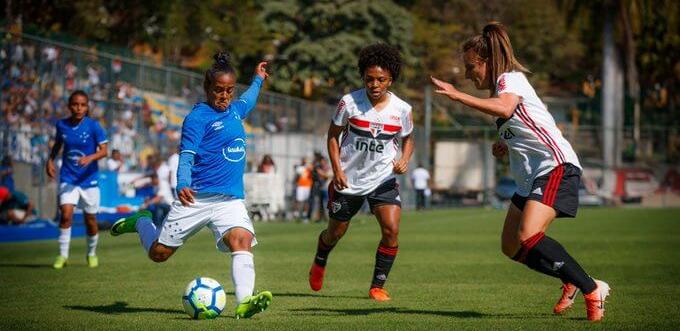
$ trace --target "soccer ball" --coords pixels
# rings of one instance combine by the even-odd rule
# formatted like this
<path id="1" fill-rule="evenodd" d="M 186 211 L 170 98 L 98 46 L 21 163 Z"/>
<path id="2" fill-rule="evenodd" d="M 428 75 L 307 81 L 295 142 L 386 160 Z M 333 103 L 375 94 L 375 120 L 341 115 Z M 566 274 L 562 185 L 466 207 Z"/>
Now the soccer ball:
<path id="1" fill-rule="evenodd" d="M 221 313 L 225 306 L 226 302 L 226 295 L 221 285 L 214 279 L 206 277 L 198 277 L 190 282 L 187 286 L 182 297 L 182 302 L 186 313 L 194 319 L 212 319 L 217 317 Z"/>

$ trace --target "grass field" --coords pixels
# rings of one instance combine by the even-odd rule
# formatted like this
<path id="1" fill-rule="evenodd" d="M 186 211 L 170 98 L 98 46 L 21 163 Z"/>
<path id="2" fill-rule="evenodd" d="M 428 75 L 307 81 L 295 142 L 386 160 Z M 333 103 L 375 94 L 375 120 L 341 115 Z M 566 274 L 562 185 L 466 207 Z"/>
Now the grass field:
<path id="1" fill-rule="evenodd" d="M 379 232 L 375 221 L 366 216 L 355 219 L 347 235 L 330 256 L 324 290 L 315 294 L 308 288 L 307 274 L 321 225 L 257 223 L 259 244 L 255 249 L 257 277 L 256 288 L 272 290 L 275 299 L 269 310 L 249 320 L 234 320 L 230 308 L 216 320 L 192 321 L 182 310 L 180 294 L 191 278 L 201 275 L 215 278 L 224 285 L 232 302 L 229 257 L 216 251 L 211 234 L 206 230 L 194 237 L 165 264 L 155 264 L 147 259 L 135 234 L 113 238 L 106 233 L 101 236 L 99 250 L 100 268 L 90 270 L 85 265 L 85 239 L 72 241 L 71 265 L 60 271 L 53 270 L 50 266 L 57 252 L 57 241 L 0 245 L 0 330 L 61 329 L 176 330 L 181 329 L 252 330 L 352 330 L 535 329 L 680 329 L 680 210 L 610 209 L 583 209 L 577 220 L 557 220 L 550 231 L 592 275 L 607 281 L 613 288 L 604 322 L 597 324 L 586 322 L 582 296 L 566 316 L 552 316 L 552 306 L 560 294 L 559 281 L 541 275 L 503 257 L 499 249 L 499 238 L 504 212 L 495 210 L 461 209 L 404 214 L 400 237 L 400 251 L 387 284 L 393 300 L 387 303 L 371 302 L 367 297 Z"/>

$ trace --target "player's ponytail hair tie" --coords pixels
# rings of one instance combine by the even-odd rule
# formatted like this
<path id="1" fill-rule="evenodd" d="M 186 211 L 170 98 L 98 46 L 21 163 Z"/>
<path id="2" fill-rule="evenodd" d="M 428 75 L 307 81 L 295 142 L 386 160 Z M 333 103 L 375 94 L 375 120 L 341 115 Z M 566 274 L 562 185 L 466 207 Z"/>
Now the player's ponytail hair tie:
<path id="1" fill-rule="evenodd" d="M 223 74 L 235 74 L 235 70 L 231 63 L 231 56 L 228 52 L 224 51 L 219 51 L 213 55 L 214 62 L 212 66 L 206 71 L 204 79 L 204 91 L 208 93 L 217 76 Z"/>
<path id="2" fill-rule="evenodd" d="M 487 62 L 487 71 L 493 87 L 495 90 L 495 85 L 499 76 L 504 73 L 514 71 L 529 72 L 529 70 L 525 67 L 515 58 L 512 46 L 508 35 L 504 26 L 498 22 L 491 22 L 484 27 L 481 35 L 474 36 L 463 44 L 463 51 L 466 52 L 471 49 L 483 60 Z"/>

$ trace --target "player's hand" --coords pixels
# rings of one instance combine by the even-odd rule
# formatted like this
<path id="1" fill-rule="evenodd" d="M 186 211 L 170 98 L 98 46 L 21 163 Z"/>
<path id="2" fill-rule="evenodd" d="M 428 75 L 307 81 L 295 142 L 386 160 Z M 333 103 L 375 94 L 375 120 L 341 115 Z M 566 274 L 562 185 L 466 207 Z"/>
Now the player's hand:
<path id="1" fill-rule="evenodd" d="M 178 197 L 183 206 L 188 206 L 194 203 L 194 196 L 196 192 L 192 190 L 192 189 L 188 187 L 183 187 L 178 193 Z"/>
<path id="2" fill-rule="evenodd" d="M 255 74 L 259 76 L 263 79 L 267 79 L 269 75 L 268 74 L 266 70 L 266 65 L 269 63 L 264 61 L 258 64 L 255 70 Z"/>
<path id="3" fill-rule="evenodd" d="M 89 154 L 88 156 L 84 156 L 78 159 L 77 164 L 82 167 L 86 167 L 88 165 L 92 162 L 92 158 Z"/>
<path id="4" fill-rule="evenodd" d="M 432 83 L 438 88 L 433 92 L 440 94 L 448 96 L 451 100 L 457 101 L 459 92 L 452 84 L 442 81 L 436 78 L 431 76 L 431 79 Z"/>
<path id="5" fill-rule="evenodd" d="M 49 178 L 54 179 L 55 179 L 56 171 L 56 167 L 55 167 L 53 159 L 48 159 L 46 166 L 46 172 Z"/>
<path id="6" fill-rule="evenodd" d="M 493 144 L 492 149 L 492 153 L 494 157 L 499 158 L 499 159 L 504 157 L 507 155 L 508 149 L 506 144 L 500 141 L 498 141 Z"/>
<path id="7" fill-rule="evenodd" d="M 349 187 L 347 183 L 347 179 L 345 174 L 343 173 L 345 172 L 340 172 L 336 174 L 335 175 L 332 181 L 332 185 L 336 188 L 335 189 L 340 191 L 344 189 Z"/>
<path id="8" fill-rule="evenodd" d="M 405 159 L 401 159 L 397 161 L 393 161 L 393 172 L 397 174 L 403 174 L 407 172 L 408 168 L 408 163 Z"/>

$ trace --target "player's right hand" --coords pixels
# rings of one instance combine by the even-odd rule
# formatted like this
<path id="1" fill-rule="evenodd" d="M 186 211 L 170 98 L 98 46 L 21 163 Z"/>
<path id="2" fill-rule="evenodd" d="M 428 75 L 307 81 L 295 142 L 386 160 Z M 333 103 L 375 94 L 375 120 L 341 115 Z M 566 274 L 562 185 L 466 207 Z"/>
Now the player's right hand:
<path id="1" fill-rule="evenodd" d="M 192 190 L 192 189 L 188 187 L 183 187 L 178 193 L 178 197 L 183 206 L 188 206 L 194 203 L 194 196 L 196 192 Z"/>
<path id="2" fill-rule="evenodd" d="M 55 179 L 56 171 L 55 164 L 54 166 L 54 161 L 51 159 L 50 158 L 47 162 L 46 167 L 46 172 L 49 178 L 54 179 Z"/>
<path id="3" fill-rule="evenodd" d="M 492 149 L 492 153 L 494 157 L 499 158 L 504 158 L 508 151 L 507 145 L 500 141 L 498 141 L 493 144 Z"/>
<path id="4" fill-rule="evenodd" d="M 344 173 L 345 172 L 340 172 L 336 174 L 335 175 L 332 182 L 336 190 L 340 191 L 344 189 L 349 187 L 347 183 L 347 179 Z"/>

